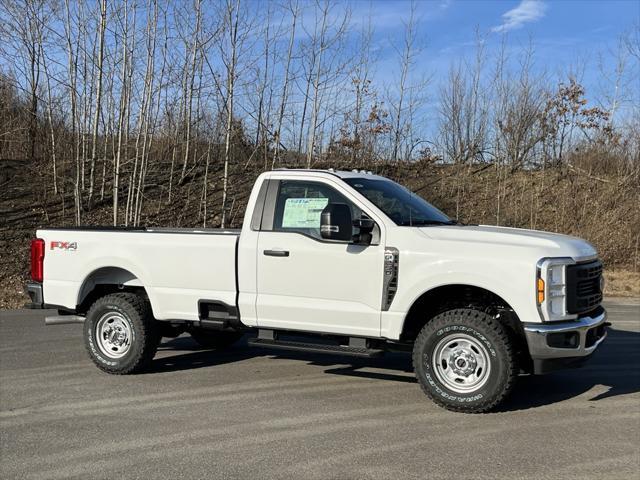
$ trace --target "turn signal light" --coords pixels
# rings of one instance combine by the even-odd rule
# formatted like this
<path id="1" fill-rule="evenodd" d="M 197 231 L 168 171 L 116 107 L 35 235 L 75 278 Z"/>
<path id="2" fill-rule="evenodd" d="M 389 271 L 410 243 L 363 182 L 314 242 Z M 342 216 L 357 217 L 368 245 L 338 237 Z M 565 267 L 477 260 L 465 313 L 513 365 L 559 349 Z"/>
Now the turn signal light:
<path id="1" fill-rule="evenodd" d="M 537 300 L 538 304 L 542 304 L 544 302 L 545 298 L 545 283 L 543 279 L 539 278 L 537 280 Z"/>

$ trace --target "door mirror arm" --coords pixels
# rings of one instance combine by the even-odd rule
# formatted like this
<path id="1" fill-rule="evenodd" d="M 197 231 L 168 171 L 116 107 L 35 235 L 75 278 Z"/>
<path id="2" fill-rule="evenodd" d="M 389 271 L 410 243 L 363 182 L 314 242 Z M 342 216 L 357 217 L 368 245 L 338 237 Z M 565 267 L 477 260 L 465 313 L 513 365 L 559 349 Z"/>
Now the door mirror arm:
<path id="1" fill-rule="evenodd" d="M 353 226 L 359 229 L 359 232 L 353 236 L 353 243 L 361 245 L 370 245 L 373 239 L 372 232 L 375 226 L 375 222 L 371 219 L 366 217 L 362 217 L 353 221 Z"/>

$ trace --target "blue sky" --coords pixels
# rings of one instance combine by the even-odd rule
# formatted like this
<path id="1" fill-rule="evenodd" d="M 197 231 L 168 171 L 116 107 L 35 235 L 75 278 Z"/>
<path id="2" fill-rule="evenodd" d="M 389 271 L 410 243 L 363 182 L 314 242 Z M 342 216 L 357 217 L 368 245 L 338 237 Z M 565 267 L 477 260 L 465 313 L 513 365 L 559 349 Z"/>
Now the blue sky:
<path id="1" fill-rule="evenodd" d="M 449 54 L 457 48 L 465 48 L 473 39 L 476 27 L 497 42 L 501 33 L 508 34 L 510 41 L 526 41 L 531 35 L 537 43 L 554 48 L 553 53 L 563 57 L 577 51 L 590 51 L 616 41 L 618 36 L 640 20 L 640 0 L 424 0 L 415 2 L 419 25 L 419 32 L 431 55 Z M 403 21 L 408 20 L 411 2 L 402 0 L 392 1 L 377 1 L 357 0 L 352 3 L 352 19 L 354 24 L 367 21 L 368 12 L 371 7 L 373 26 L 379 39 L 386 34 L 390 38 L 395 38 L 402 34 Z"/>
<path id="2" fill-rule="evenodd" d="M 505 34 L 509 48 L 515 50 L 526 47 L 531 39 L 533 43 L 536 70 L 546 72 L 554 77 L 563 77 L 576 64 L 585 63 L 580 79 L 587 89 L 587 96 L 598 96 L 598 90 L 604 88 L 600 70 L 600 62 L 607 69 L 613 69 L 613 57 L 606 53 L 615 50 L 619 36 L 640 22 L 640 0 L 424 0 L 415 2 L 418 24 L 419 39 L 424 47 L 416 66 L 416 72 L 432 75 L 435 85 L 445 79 L 450 63 L 473 54 L 476 28 L 486 39 L 486 51 L 489 56 L 496 52 Z M 376 74 L 378 80 L 389 81 L 397 72 L 397 58 L 391 43 L 399 43 L 403 34 L 403 23 L 409 16 L 411 1 L 382 1 L 354 0 L 352 4 L 352 23 L 366 22 L 371 8 L 374 42 L 378 49 L 379 59 Z"/>

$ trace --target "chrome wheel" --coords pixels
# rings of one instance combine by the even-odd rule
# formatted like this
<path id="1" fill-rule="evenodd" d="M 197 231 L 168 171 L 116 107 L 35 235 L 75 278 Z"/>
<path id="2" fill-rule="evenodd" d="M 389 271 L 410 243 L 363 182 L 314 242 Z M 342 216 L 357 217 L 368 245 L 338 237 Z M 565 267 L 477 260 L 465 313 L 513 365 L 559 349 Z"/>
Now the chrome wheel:
<path id="1" fill-rule="evenodd" d="M 133 340 L 133 332 L 129 320 L 118 312 L 111 312 L 102 316 L 97 322 L 95 332 L 98 346 L 102 353 L 110 358 L 117 359 L 126 355 L 130 348 Z"/>
<path id="2" fill-rule="evenodd" d="M 489 356 L 485 347 L 474 337 L 464 334 L 454 334 L 444 338 L 437 344 L 433 354 L 432 361 L 434 372 L 438 380 L 449 389 L 458 393 L 469 393 L 479 389 L 488 381 L 490 370 Z"/>

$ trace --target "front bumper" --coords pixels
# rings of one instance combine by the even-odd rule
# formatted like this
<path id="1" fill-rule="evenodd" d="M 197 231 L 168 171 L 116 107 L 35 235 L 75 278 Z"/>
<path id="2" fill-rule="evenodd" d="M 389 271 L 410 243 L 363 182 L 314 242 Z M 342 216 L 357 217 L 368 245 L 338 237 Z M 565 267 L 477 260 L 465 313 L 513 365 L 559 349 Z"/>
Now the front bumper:
<path id="1" fill-rule="evenodd" d="M 530 355 L 533 361 L 533 369 L 535 374 L 547 373 L 558 369 L 581 366 L 606 338 L 607 312 L 601 307 L 590 315 L 581 317 L 576 320 L 570 321 L 539 324 L 525 324 L 524 331 Z"/>
<path id="2" fill-rule="evenodd" d="M 27 282 L 25 289 L 31 300 L 31 302 L 25 305 L 25 308 L 36 309 L 40 309 L 44 308 L 43 289 L 42 283 L 35 282 Z"/>

